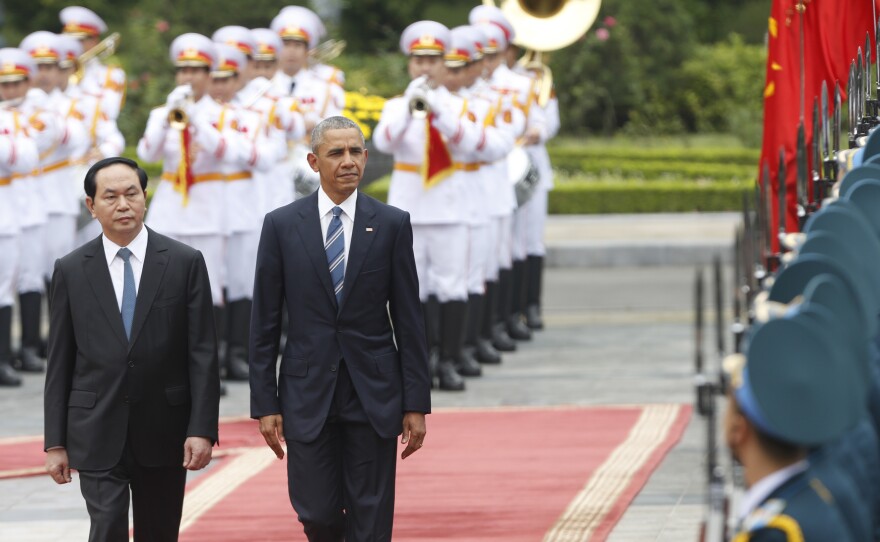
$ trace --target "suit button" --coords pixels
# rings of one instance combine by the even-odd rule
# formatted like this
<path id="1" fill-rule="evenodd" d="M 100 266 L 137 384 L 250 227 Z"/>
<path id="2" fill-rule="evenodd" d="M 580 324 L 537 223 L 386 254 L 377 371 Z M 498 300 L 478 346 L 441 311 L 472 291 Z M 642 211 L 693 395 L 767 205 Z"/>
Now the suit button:
<path id="1" fill-rule="evenodd" d="M 335 372 L 337 370 L 337 366 L 334 364 L 330 366 L 330 368 L 331 372 Z"/>
<path id="2" fill-rule="evenodd" d="M 135 365 L 135 363 L 131 360 L 129 360 L 128 365 L 129 367 L 133 368 Z"/>
<path id="3" fill-rule="evenodd" d="M 125 404 L 129 404 L 129 399 L 128 395 L 124 395 L 123 400 L 123 401 Z"/>

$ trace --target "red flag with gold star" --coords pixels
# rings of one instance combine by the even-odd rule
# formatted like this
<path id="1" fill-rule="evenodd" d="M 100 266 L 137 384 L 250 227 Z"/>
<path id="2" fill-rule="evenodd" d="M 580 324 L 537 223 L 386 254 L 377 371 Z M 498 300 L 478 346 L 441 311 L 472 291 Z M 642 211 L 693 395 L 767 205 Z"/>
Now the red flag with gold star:
<path id="1" fill-rule="evenodd" d="M 797 231 L 796 186 L 796 148 L 798 124 L 803 115 L 808 150 L 812 143 L 813 99 L 820 94 L 823 80 L 831 91 L 836 81 L 841 82 L 842 98 L 846 99 L 848 72 L 851 61 L 856 57 L 859 45 L 864 46 L 866 33 L 870 33 L 873 47 L 873 7 L 870 0 L 773 0 L 768 25 L 768 55 L 764 96 L 764 122 L 761 158 L 758 172 L 762 171 L 765 164 L 769 167 L 772 218 L 769 225 L 774 233 L 778 231 L 778 168 L 780 149 L 784 147 L 785 157 L 787 216 L 786 221 L 787 231 Z M 803 32 L 804 99 L 801 103 L 801 27 Z M 774 251 L 778 245 L 774 234 Z"/>

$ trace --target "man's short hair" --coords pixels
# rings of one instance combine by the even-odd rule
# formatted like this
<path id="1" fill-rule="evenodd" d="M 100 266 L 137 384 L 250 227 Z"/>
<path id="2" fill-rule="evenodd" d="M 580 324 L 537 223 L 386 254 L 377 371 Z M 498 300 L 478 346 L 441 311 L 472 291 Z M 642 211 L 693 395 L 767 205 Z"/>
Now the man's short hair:
<path id="1" fill-rule="evenodd" d="M 316 125 L 312 131 L 310 144 L 312 153 L 317 153 L 317 150 L 323 142 L 325 132 L 329 130 L 349 129 L 353 128 L 357 130 L 361 137 L 363 143 L 365 146 L 365 141 L 363 133 L 358 125 L 352 120 L 342 116 L 333 116 L 323 120 Z"/>
<path id="2" fill-rule="evenodd" d="M 128 166 L 135 171 L 139 179 L 142 190 L 146 191 L 148 180 L 147 173 L 133 160 L 120 156 L 115 157 L 110 157 L 100 160 L 91 166 L 85 176 L 84 183 L 84 189 L 87 196 L 93 199 L 95 198 L 97 188 L 96 181 L 96 176 L 99 171 L 114 164 L 123 164 Z"/>

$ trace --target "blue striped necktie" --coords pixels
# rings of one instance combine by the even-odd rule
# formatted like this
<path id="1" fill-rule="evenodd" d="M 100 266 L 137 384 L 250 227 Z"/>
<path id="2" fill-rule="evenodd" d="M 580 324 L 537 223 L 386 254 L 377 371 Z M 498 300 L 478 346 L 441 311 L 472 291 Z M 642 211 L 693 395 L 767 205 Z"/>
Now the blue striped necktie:
<path id="1" fill-rule="evenodd" d="M 117 254 L 124 262 L 124 275 L 123 292 L 121 310 L 121 314 L 127 338 L 130 339 L 132 323 L 135 310 L 136 298 L 136 293 L 133 269 L 130 260 L 132 253 L 128 248 L 121 248 Z"/>
<path id="2" fill-rule="evenodd" d="M 325 249 L 332 283 L 338 304 L 342 297 L 345 267 L 345 260 L 344 249 L 345 245 L 343 228 L 340 216 L 342 210 L 339 206 L 335 206 L 331 209 L 333 215 L 328 228 L 325 244 Z"/>

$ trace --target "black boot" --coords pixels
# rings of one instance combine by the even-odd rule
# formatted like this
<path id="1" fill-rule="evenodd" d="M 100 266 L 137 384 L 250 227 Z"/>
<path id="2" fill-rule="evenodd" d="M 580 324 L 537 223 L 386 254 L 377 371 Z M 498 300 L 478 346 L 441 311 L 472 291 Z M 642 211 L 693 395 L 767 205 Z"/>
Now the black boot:
<path id="1" fill-rule="evenodd" d="M 543 274 L 544 256 L 528 256 L 527 263 L 527 285 L 526 322 L 529 328 L 535 330 L 542 330 L 544 327 L 541 310 L 542 274 Z"/>
<path id="2" fill-rule="evenodd" d="M 511 305 L 506 321 L 508 334 L 515 340 L 526 341 L 531 339 L 531 332 L 523 320 L 523 312 L 525 300 L 525 260 L 517 260 L 513 263 L 511 291 Z"/>
<path id="3" fill-rule="evenodd" d="M 460 319 L 462 328 L 461 335 L 463 341 L 456 359 L 456 370 L 460 375 L 470 377 L 482 375 L 482 370 L 479 363 L 475 357 L 477 331 L 480 321 L 479 307 L 476 307 L 472 298 L 478 298 L 482 297 L 478 295 L 470 295 L 467 303 L 461 303 L 461 312 Z"/>
<path id="4" fill-rule="evenodd" d="M 225 336 L 226 322 L 226 312 L 224 307 L 215 305 L 213 309 L 215 332 L 217 340 L 218 359 L 219 373 L 221 378 L 226 378 L 227 368 L 226 343 L 221 338 Z M 220 381 L 220 395 L 224 396 L 227 392 L 225 384 Z"/>
<path id="5" fill-rule="evenodd" d="M 227 380 L 244 381 L 249 380 L 248 347 L 250 320 L 252 301 L 247 299 L 232 302 L 227 305 L 229 326 L 227 335 L 228 341 L 226 366 L 227 366 Z"/>
<path id="6" fill-rule="evenodd" d="M 509 269 L 501 269 L 499 272 L 499 278 L 497 292 L 497 298 L 494 311 L 494 317 L 492 333 L 492 344 L 498 351 L 505 352 L 511 352 L 516 350 L 516 344 L 508 333 L 506 319 L 510 312 L 511 302 L 512 271 Z"/>
<path id="7" fill-rule="evenodd" d="M 493 327 L 495 319 L 494 315 L 498 292 L 497 283 L 493 281 L 485 283 L 485 294 L 482 299 L 482 313 L 480 325 L 476 343 L 476 356 L 479 362 L 486 364 L 497 364 L 501 362 L 501 356 L 492 343 Z"/>
<path id="8" fill-rule="evenodd" d="M 426 340 L 429 358 L 429 368 L 432 379 L 431 384 L 432 389 L 436 387 L 436 383 L 440 352 L 440 317 L 439 302 L 435 296 L 430 296 L 428 301 L 422 304 L 423 317 L 425 322 Z"/>
<path id="9" fill-rule="evenodd" d="M 19 293 L 19 300 L 21 331 L 21 346 L 17 368 L 26 372 L 43 372 L 45 367 L 45 359 L 39 356 L 40 342 L 40 331 L 42 294 L 38 292 Z"/>
<path id="10" fill-rule="evenodd" d="M 12 358 L 11 341 L 12 309 L 11 305 L 0 308 L 0 386 L 8 387 L 19 386 L 22 384 L 21 377 L 14 370 L 11 364 Z"/>
<path id="11" fill-rule="evenodd" d="M 439 383 L 439 390 L 460 391 L 465 389 L 465 382 L 456 370 L 455 366 L 463 341 L 461 320 L 465 302 L 448 302 L 440 304 L 440 359 L 437 365 L 437 375 Z"/>

